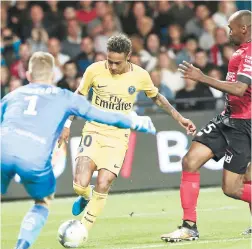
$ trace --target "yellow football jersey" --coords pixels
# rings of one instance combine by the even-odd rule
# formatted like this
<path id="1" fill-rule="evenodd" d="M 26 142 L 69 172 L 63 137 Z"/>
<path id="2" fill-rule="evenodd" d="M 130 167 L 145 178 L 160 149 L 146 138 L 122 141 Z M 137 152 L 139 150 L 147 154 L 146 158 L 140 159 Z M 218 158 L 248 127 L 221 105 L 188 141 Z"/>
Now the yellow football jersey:
<path id="1" fill-rule="evenodd" d="M 84 74 L 78 90 L 82 94 L 86 96 L 91 88 L 93 89 L 92 104 L 96 107 L 108 111 L 119 112 L 127 114 L 131 112 L 138 92 L 141 91 L 145 91 L 146 95 L 151 98 L 157 96 L 158 90 L 153 84 L 148 72 L 135 64 L 130 64 L 130 71 L 119 75 L 113 75 L 111 74 L 106 61 L 101 61 L 92 64 L 87 69 Z M 120 129 L 116 127 L 106 125 L 95 122 L 86 122 L 83 132 L 93 132 L 103 134 L 107 136 L 127 139 L 130 131 L 126 129 Z"/>

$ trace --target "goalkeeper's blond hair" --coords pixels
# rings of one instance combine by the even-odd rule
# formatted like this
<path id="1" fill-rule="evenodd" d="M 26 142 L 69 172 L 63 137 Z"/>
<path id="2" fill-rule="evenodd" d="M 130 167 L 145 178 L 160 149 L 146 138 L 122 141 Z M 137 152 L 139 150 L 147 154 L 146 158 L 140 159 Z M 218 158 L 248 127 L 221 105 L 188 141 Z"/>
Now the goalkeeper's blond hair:
<path id="1" fill-rule="evenodd" d="M 29 61 L 28 70 L 30 74 L 31 78 L 32 81 L 37 82 L 41 81 L 46 82 L 44 81 L 49 81 L 53 78 L 54 58 L 50 53 L 44 52 L 35 52 L 31 57 Z"/>

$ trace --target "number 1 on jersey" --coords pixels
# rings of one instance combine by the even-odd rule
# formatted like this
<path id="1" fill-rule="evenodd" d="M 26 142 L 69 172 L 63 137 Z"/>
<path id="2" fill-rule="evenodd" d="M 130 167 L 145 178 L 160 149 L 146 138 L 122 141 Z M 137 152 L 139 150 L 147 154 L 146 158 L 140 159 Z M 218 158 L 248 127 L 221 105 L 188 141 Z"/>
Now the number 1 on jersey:
<path id="1" fill-rule="evenodd" d="M 24 100 L 25 99 L 26 101 L 30 101 L 29 102 L 28 106 L 26 110 L 24 110 L 24 114 L 29 115 L 33 115 L 33 116 L 37 115 L 36 107 L 38 96 L 32 95 L 34 96 L 25 96 Z"/>

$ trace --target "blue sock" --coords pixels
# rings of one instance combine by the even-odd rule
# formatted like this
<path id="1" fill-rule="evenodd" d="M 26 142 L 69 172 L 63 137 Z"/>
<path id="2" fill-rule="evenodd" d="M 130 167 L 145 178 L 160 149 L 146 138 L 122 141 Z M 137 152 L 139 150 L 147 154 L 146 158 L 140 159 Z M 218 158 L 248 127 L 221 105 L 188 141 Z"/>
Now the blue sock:
<path id="1" fill-rule="evenodd" d="M 30 247 L 34 242 L 37 238 L 42 228 L 45 224 L 48 217 L 49 211 L 46 207 L 39 205 L 34 205 L 29 211 L 24 218 L 21 225 L 20 232 L 18 237 L 18 241 L 16 245 L 15 249 L 26 249 Z"/>

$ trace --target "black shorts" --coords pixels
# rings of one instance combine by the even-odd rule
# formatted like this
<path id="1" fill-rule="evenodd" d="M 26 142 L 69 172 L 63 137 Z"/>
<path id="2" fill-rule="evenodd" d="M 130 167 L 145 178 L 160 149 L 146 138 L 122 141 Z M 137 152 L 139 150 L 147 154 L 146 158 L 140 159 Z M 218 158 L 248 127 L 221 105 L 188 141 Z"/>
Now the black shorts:
<path id="1" fill-rule="evenodd" d="M 238 174 L 245 174 L 248 164 L 251 160 L 251 120 L 233 119 L 228 118 L 218 115 L 199 131 L 193 140 L 203 144 L 212 150 L 214 157 L 215 162 L 219 160 L 225 156 L 224 169 L 225 169 Z"/>

